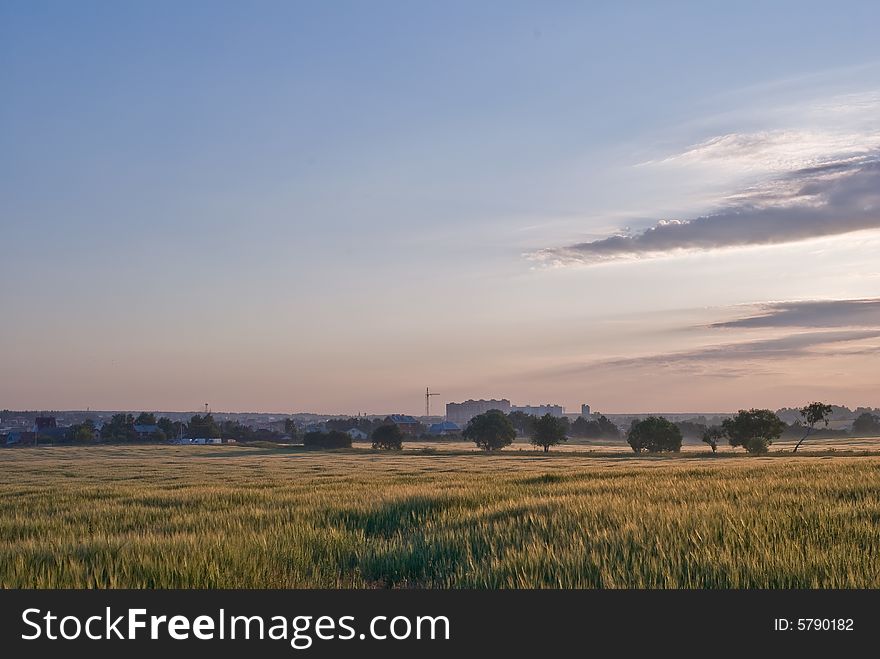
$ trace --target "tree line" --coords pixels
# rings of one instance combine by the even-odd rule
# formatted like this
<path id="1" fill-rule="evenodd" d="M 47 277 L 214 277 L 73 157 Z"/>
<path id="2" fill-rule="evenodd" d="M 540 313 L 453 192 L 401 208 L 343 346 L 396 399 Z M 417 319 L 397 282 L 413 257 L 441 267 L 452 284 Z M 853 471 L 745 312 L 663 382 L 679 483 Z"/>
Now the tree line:
<path id="1" fill-rule="evenodd" d="M 137 427 L 155 427 L 146 437 L 146 441 L 161 442 L 179 438 L 217 438 L 234 439 L 238 441 L 278 441 L 284 436 L 280 432 L 263 429 L 253 429 L 236 421 L 229 420 L 217 422 L 211 413 L 193 415 L 188 422 L 174 421 L 167 417 L 156 417 L 153 413 L 142 412 L 135 416 L 129 413 L 114 414 L 98 431 L 93 421 L 89 419 L 79 424 L 74 424 L 67 429 L 66 440 L 77 442 L 111 441 L 116 442 L 134 441 L 142 438 L 142 433 L 138 432 Z M 295 425 L 291 428 L 295 433 Z"/>
<path id="2" fill-rule="evenodd" d="M 771 444 L 791 428 L 770 409 L 752 409 L 739 411 L 716 426 L 702 427 L 701 438 L 715 453 L 719 443 L 726 440 L 731 447 L 743 447 L 750 455 L 767 453 Z M 626 436 L 626 441 L 635 453 L 679 452 L 685 435 L 681 426 L 686 422 L 675 423 L 662 416 L 650 416 L 644 419 L 633 420 Z M 463 433 L 464 438 L 474 442 L 480 448 L 488 451 L 499 450 L 511 444 L 517 436 L 516 422 L 524 421 L 505 414 L 499 410 L 490 410 L 471 419 Z M 584 421 L 580 428 L 589 427 L 592 434 L 598 432 L 592 423 L 601 426 L 601 421 L 588 422 L 581 416 L 570 427 L 566 418 L 558 418 L 548 414 L 539 418 L 531 417 L 528 428 L 531 433 L 531 443 L 547 452 L 553 446 L 565 441 L 578 422 Z M 795 453 L 807 439 L 828 426 L 833 406 L 820 402 L 811 402 L 799 410 L 802 420 L 797 426 L 800 436 L 794 448 Z M 880 424 L 880 419 L 863 418 L 861 427 L 874 429 L 874 422 Z M 694 430 L 693 423 L 687 430 Z"/>
<path id="3" fill-rule="evenodd" d="M 788 425 L 774 412 L 768 409 L 741 410 L 718 425 L 708 425 L 694 421 L 673 422 L 659 415 L 633 420 L 624 438 L 635 453 L 678 452 L 685 437 L 700 438 L 714 453 L 722 442 L 745 449 L 749 454 L 765 454 L 774 441 L 784 437 L 798 440 L 794 448 L 795 453 L 809 437 L 824 437 L 847 432 L 830 430 L 828 425 L 834 407 L 823 402 L 813 402 L 798 410 L 801 419 Z M 300 432 L 292 418 L 284 421 L 284 434 L 275 430 L 254 429 L 232 420 L 217 422 L 211 413 L 193 415 L 188 422 L 174 421 L 145 411 L 135 416 L 129 413 L 114 414 L 99 430 L 91 419 L 68 427 L 65 440 L 84 443 L 99 441 L 130 441 L 142 438 L 136 427 L 154 427 L 146 439 L 159 442 L 177 438 L 224 438 L 239 441 L 280 441 L 288 438 L 296 443 Z M 546 451 L 572 437 L 590 439 L 621 439 L 621 430 L 603 414 L 591 419 L 580 416 L 572 423 L 567 417 L 555 417 L 549 414 L 539 417 L 517 411 L 506 414 L 499 410 L 490 410 L 471 419 L 460 436 L 487 451 L 499 450 L 509 445 L 519 436 L 528 436 L 532 444 Z M 369 435 L 374 449 L 401 450 L 405 435 L 389 418 L 351 417 L 325 421 L 326 431 L 306 432 L 302 437 L 303 445 L 310 448 L 350 448 L 353 440 L 347 431 L 357 427 Z M 865 411 L 856 419 L 851 430 L 854 434 L 880 435 L 880 416 Z"/>

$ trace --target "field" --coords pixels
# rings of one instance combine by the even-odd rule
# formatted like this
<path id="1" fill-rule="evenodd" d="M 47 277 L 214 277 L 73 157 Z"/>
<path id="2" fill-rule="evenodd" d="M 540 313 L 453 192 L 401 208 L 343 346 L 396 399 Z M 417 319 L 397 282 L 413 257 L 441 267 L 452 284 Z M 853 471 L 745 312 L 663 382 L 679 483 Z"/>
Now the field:
<path id="1" fill-rule="evenodd" d="M 464 446 L 438 444 L 429 449 L 384 455 L 367 450 L 328 452 L 234 446 L 55 447 L 0 450 L 0 583 L 1 587 L 222 588 L 242 587 L 663 588 L 880 588 L 880 456 L 828 452 L 755 458 L 729 453 L 712 457 L 694 447 L 675 457 L 641 458 L 612 447 L 571 447 L 545 455 L 512 447 L 495 456 L 463 451 Z"/>

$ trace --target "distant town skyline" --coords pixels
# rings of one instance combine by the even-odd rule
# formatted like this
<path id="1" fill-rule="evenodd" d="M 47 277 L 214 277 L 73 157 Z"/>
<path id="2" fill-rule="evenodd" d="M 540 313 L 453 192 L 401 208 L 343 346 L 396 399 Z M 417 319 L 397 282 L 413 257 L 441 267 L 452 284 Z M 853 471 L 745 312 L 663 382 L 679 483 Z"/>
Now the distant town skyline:
<path id="1" fill-rule="evenodd" d="M 521 405 L 551 403 L 612 413 L 651 411 L 721 412 L 753 407 L 782 408 L 820 400 L 857 407 L 877 405 L 880 380 L 880 11 L 878 3 L 682 3 L 378 3 L 235 3 L 5 3 L 0 9 L 0 237 L 0 409 L 200 409 L 205 401 L 226 411 L 423 412 L 425 385 L 441 395 L 435 403 L 502 396 Z"/>
<path id="2" fill-rule="evenodd" d="M 118 413 L 137 413 L 144 412 L 156 414 L 187 415 L 202 415 L 208 413 L 219 417 L 249 415 L 285 417 L 296 416 L 309 416 L 325 418 L 362 417 L 382 417 L 397 413 L 408 414 L 418 418 L 443 418 L 447 416 L 446 409 L 432 410 L 430 415 L 423 414 L 425 410 L 408 412 L 402 409 L 361 411 L 353 412 L 345 411 L 292 409 L 288 410 L 245 410 L 190 408 L 146 408 L 140 405 L 122 408 L 66 408 L 37 407 L 17 408 L 5 408 L 14 415 L 24 412 L 43 414 L 57 413 L 83 415 L 83 419 L 90 414 L 103 415 Z M 599 410 L 590 408 L 589 412 L 584 411 L 583 404 L 574 408 L 563 407 L 565 416 L 606 414 L 613 416 L 624 416 L 654 414 L 663 414 L 671 416 L 712 416 L 732 414 L 738 410 L 728 409 L 706 410 L 667 409 Z M 880 411 L 880 401 L 876 404 L 855 405 L 849 404 L 845 401 L 825 401 L 834 406 L 848 409 L 854 412 L 858 410 L 873 410 Z M 770 407 L 771 410 L 798 410 L 803 407 L 804 403 L 794 405 Z M 529 405 L 511 405 L 510 411 L 522 411 L 534 415 L 536 411 L 524 410 Z M 470 398 L 469 401 L 448 401 L 452 404 L 474 401 Z M 543 404 L 553 406 L 552 402 Z M 553 410 L 541 410 L 545 413 Z"/>

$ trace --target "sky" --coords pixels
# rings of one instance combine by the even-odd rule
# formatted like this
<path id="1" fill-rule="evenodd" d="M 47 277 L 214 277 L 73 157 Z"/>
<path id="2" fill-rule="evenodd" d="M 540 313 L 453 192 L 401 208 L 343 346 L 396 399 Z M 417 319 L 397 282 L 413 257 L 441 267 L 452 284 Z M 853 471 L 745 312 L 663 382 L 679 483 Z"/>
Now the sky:
<path id="1" fill-rule="evenodd" d="M 606 2 L 0 2 L 0 409 L 118 409 L 197 410 L 341 413 L 421 413 L 426 385 L 436 392 L 432 411 L 451 401 L 505 396 L 515 404 L 559 403 L 576 412 L 584 402 L 603 412 L 714 412 L 821 401 L 880 406 L 880 5 L 875 2 Z"/>

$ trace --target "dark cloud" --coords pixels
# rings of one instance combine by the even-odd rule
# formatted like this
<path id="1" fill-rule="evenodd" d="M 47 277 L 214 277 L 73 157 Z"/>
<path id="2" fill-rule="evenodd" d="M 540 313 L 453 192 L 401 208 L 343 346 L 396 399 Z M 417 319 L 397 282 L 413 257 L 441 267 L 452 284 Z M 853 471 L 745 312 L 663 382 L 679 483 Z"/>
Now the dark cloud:
<path id="1" fill-rule="evenodd" d="M 761 313 L 733 320 L 712 324 L 716 328 L 764 328 L 787 327 L 816 328 L 867 327 L 880 328 L 880 298 L 870 299 L 817 301 L 800 301 L 771 303 L 760 305 Z"/>
<path id="2" fill-rule="evenodd" d="M 868 339 L 880 338 L 880 329 L 870 330 L 832 331 L 800 333 L 775 338 L 710 346 L 690 351 L 643 357 L 604 361 L 599 363 L 609 366 L 624 366 L 653 364 L 657 365 L 679 363 L 713 361 L 736 361 L 775 358 L 789 358 L 805 356 L 815 348 Z"/>
<path id="3" fill-rule="evenodd" d="M 597 263 L 616 259 L 639 258 L 683 250 L 706 250 L 739 246 L 777 244 L 880 227 L 880 153 L 798 170 L 775 180 L 760 188 L 738 195 L 735 202 L 716 213 L 687 220 L 663 221 L 641 233 L 633 235 L 619 235 L 564 247 L 543 250 L 534 255 L 537 259 L 562 262 Z"/>
<path id="4" fill-rule="evenodd" d="M 846 330 L 797 333 L 775 338 L 714 345 L 686 351 L 643 356 L 603 360 L 555 369 L 553 375 L 572 375 L 612 369 L 634 369 L 673 370 L 679 373 L 704 376 L 735 377 L 754 375 L 758 366 L 765 367 L 772 363 L 811 356 L 819 354 L 825 356 L 859 354 L 880 355 L 880 346 L 851 346 L 852 342 L 880 339 L 880 328 L 871 330 Z"/>

